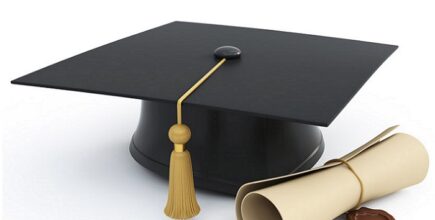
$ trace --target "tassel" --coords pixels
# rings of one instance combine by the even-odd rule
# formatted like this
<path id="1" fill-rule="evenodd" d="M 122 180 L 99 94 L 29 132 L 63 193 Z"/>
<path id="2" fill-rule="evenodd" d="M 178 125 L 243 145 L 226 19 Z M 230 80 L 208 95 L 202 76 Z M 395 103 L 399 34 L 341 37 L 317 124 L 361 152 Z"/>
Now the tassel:
<path id="1" fill-rule="evenodd" d="M 174 149 L 171 154 L 170 162 L 169 185 L 168 199 L 164 211 L 167 216 L 176 219 L 186 219 L 191 218 L 199 214 L 200 208 L 196 199 L 190 153 L 186 150 L 184 145 L 190 140 L 191 134 L 189 127 L 184 124 L 175 124 L 170 129 L 168 133 L 170 139 L 174 144 Z"/>
<path id="2" fill-rule="evenodd" d="M 167 216 L 177 219 L 182 219 L 191 218 L 199 214 L 200 208 L 197 202 L 194 185 L 192 166 L 190 154 L 185 148 L 185 144 L 191 139 L 191 132 L 189 127 L 182 123 L 182 102 L 216 71 L 227 59 L 223 58 L 212 68 L 197 82 L 177 100 L 177 123 L 170 128 L 168 134 L 169 138 L 174 144 L 174 149 L 171 154 L 170 165 L 168 200 L 164 211 Z"/>

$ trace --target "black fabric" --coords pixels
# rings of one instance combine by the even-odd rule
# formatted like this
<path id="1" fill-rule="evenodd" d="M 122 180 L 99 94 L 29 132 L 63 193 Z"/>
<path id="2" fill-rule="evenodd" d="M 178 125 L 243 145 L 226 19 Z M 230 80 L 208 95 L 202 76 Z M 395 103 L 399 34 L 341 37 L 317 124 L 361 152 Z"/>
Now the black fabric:
<path id="1" fill-rule="evenodd" d="M 171 102 L 175 104 L 176 100 L 214 65 L 218 62 L 214 57 L 214 50 L 220 46 L 229 45 L 240 48 L 243 53 L 240 59 L 227 61 L 215 74 L 185 101 L 185 105 L 194 105 L 227 111 L 236 111 L 254 115 L 324 126 L 328 126 L 381 64 L 393 53 L 397 46 L 309 35 L 275 31 L 184 22 L 175 22 L 102 46 L 52 65 L 15 80 L 11 83 L 71 90 L 150 100 Z"/>

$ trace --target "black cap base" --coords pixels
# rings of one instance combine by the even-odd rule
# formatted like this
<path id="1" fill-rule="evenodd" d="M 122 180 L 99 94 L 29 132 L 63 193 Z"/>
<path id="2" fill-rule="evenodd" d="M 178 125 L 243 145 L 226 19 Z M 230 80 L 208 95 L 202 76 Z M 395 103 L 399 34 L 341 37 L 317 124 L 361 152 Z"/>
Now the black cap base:
<path id="1" fill-rule="evenodd" d="M 192 156 L 195 183 L 196 187 L 232 195 L 236 194 L 239 187 L 247 182 L 283 175 L 311 168 L 318 160 L 323 153 L 324 145 L 322 134 L 316 126 L 301 124 L 292 122 L 247 116 L 242 114 L 210 110 L 191 106 L 184 106 L 184 121 L 192 130 L 192 139 L 186 145 Z M 167 135 L 168 129 L 175 121 L 175 104 L 143 101 L 141 115 L 138 127 L 132 139 L 130 146 L 130 151 L 133 157 L 139 164 L 164 177 L 168 177 L 170 152 L 174 148 Z"/>

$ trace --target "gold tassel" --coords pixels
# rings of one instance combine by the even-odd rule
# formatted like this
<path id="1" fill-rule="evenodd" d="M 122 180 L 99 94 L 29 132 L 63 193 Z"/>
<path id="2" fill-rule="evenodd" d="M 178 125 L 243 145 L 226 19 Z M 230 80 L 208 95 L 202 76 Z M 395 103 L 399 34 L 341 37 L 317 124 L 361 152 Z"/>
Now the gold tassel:
<path id="1" fill-rule="evenodd" d="M 169 185 L 168 199 L 164 211 L 167 216 L 176 219 L 184 219 L 191 218 L 199 214 L 200 210 L 196 197 L 193 178 L 193 174 L 190 153 L 186 150 L 184 145 L 190 140 L 191 134 L 189 127 L 184 124 L 175 124 L 170 129 L 168 133 L 170 139 L 174 144 L 174 149 L 171 154 L 170 162 Z"/>
<path id="2" fill-rule="evenodd" d="M 170 128 L 168 134 L 170 139 L 174 144 L 174 149 L 171 154 L 170 162 L 169 185 L 168 199 L 164 211 L 167 216 L 176 219 L 184 219 L 191 218 L 199 214 L 200 208 L 196 199 L 190 153 L 186 150 L 185 145 L 191 138 L 191 132 L 189 127 L 182 123 L 182 102 L 191 94 L 217 70 L 227 59 L 223 58 L 214 66 L 197 82 L 177 100 L 177 123 Z"/>

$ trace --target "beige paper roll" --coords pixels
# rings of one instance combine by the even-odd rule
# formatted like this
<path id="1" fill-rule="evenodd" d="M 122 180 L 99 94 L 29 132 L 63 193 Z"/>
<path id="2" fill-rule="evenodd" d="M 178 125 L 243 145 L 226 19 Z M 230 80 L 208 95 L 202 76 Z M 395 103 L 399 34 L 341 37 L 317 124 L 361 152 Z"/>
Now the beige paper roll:
<path id="1" fill-rule="evenodd" d="M 246 184 L 240 188 L 236 198 L 237 216 L 239 220 L 287 219 L 298 220 L 329 220 L 333 219 L 357 205 L 361 189 L 360 185 L 356 177 L 344 164 L 336 163 L 308 171 L 261 181 Z M 427 174 L 429 162 L 428 155 L 422 144 L 412 136 L 400 133 L 393 135 L 380 141 L 382 137 L 396 127 L 392 127 L 363 146 L 342 158 L 351 165 L 363 182 L 364 189 L 363 202 L 378 198 L 422 181 Z"/>

